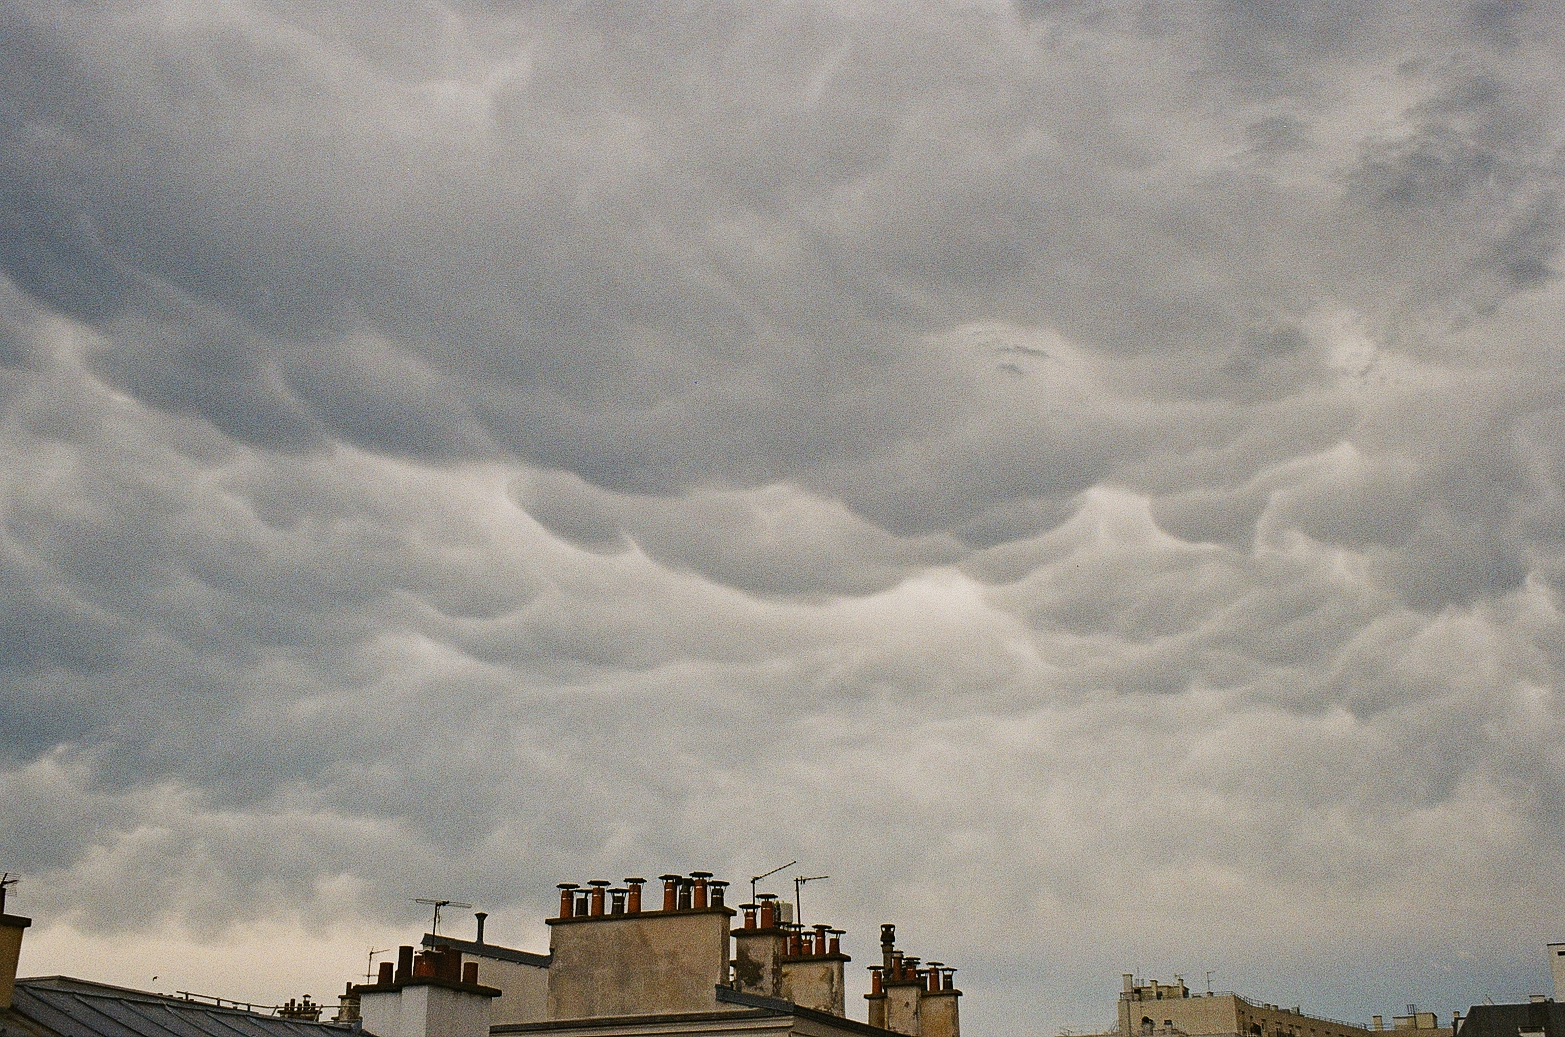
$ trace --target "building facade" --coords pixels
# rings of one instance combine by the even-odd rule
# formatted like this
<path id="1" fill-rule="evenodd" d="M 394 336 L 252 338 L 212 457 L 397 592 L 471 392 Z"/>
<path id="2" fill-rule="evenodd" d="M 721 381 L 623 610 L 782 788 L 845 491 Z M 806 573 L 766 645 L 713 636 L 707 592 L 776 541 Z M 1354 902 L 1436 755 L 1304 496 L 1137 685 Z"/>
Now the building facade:
<path id="1" fill-rule="evenodd" d="M 1130 1035 L 1170 1032 L 1199 1037 L 1370 1037 L 1371 1031 L 1366 1027 L 1304 1013 L 1299 1007 L 1284 1007 L 1247 998 L 1232 992 L 1192 994 L 1180 978 L 1170 985 L 1153 981 L 1139 982 L 1130 974 L 1124 974 L 1118 1005 L 1119 1034 Z"/>

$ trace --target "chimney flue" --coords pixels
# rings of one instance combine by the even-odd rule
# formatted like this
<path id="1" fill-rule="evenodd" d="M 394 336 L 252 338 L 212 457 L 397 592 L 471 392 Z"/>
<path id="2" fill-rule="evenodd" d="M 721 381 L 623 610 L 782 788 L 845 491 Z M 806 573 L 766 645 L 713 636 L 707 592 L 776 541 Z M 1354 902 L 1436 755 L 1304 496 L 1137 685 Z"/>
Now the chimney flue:
<path id="1" fill-rule="evenodd" d="M 691 875 L 692 883 L 692 897 L 691 908 L 699 910 L 706 909 L 708 905 L 708 880 L 713 874 L 705 871 L 693 871 Z"/>
<path id="2" fill-rule="evenodd" d="M 589 915 L 593 917 L 602 917 L 605 912 L 605 890 L 611 883 L 607 880 L 590 880 L 588 885 L 592 888 L 589 895 Z"/>
<path id="3" fill-rule="evenodd" d="M 379 962 L 377 981 L 377 985 L 384 986 L 390 986 L 394 984 L 394 965 L 390 960 Z"/>
<path id="4" fill-rule="evenodd" d="M 414 948 L 410 945 L 403 945 L 398 947 L 398 955 L 394 983 L 405 983 L 412 979 L 413 971 Z"/>
<path id="5" fill-rule="evenodd" d="M 663 911 L 670 912 L 677 910 L 677 903 L 678 889 L 682 876 L 675 874 L 666 874 L 659 877 L 664 883 Z"/>
<path id="6" fill-rule="evenodd" d="M 642 888 L 646 880 L 640 877 L 629 877 L 624 880 L 629 890 L 627 900 L 627 913 L 634 915 L 642 912 Z"/>
<path id="7" fill-rule="evenodd" d="M 609 890 L 610 902 L 610 914 L 620 916 L 626 914 L 626 899 L 628 891 L 624 888 L 614 888 Z"/>
<path id="8" fill-rule="evenodd" d="M 725 888 L 730 884 L 726 881 L 720 880 L 709 881 L 710 901 L 710 906 L 717 908 L 721 908 L 725 907 Z"/>
<path id="9" fill-rule="evenodd" d="M 758 899 L 760 903 L 760 929 L 771 929 L 776 927 L 777 916 L 776 911 L 775 894 L 759 894 Z"/>
<path id="10" fill-rule="evenodd" d="M 829 943 L 828 954 L 837 955 L 841 953 L 840 937 L 846 932 L 838 929 L 829 930 L 831 937 Z"/>
<path id="11" fill-rule="evenodd" d="M 740 906 L 743 913 L 743 929 L 752 930 L 757 927 L 757 905 L 753 904 L 744 904 Z"/>
<path id="12" fill-rule="evenodd" d="M 681 878 L 677 884 L 677 910 L 686 911 L 692 909 L 693 893 L 695 882 L 694 878 Z"/>
<path id="13" fill-rule="evenodd" d="M 574 917 L 574 890 L 579 888 L 577 883 L 558 883 L 557 886 L 560 890 L 560 918 L 564 919 Z"/>
<path id="14" fill-rule="evenodd" d="M 477 985 L 478 981 L 478 973 L 479 963 L 475 961 L 463 962 L 461 981 L 465 984 Z"/>
<path id="15" fill-rule="evenodd" d="M 479 911 L 475 912 L 476 926 L 476 943 L 480 944 L 484 944 L 484 933 L 485 923 L 488 916 L 487 912 Z"/>

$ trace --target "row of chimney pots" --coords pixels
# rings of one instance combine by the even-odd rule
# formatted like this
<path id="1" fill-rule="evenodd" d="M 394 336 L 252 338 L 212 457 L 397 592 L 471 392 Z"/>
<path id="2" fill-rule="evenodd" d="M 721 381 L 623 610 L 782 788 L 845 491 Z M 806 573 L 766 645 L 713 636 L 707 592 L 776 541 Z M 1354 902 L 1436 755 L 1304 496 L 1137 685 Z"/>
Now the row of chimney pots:
<path id="1" fill-rule="evenodd" d="M 469 984 L 478 984 L 478 961 L 463 962 L 461 952 L 453 948 L 443 947 L 415 954 L 414 948 L 408 944 L 398 947 L 398 958 L 394 967 L 391 961 L 380 961 L 376 986 L 388 986 L 405 983 L 413 979 L 432 979 Z"/>
<path id="2" fill-rule="evenodd" d="M 957 970 L 937 962 L 930 962 L 926 968 L 918 968 L 920 959 L 913 957 L 904 958 L 901 951 L 895 951 L 890 966 L 871 966 L 871 994 L 881 994 L 885 985 L 891 983 L 917 983 L 930 993 L 954 990 L 954 974 Z"/>
<path id="3" fill-rule="evenodd" d="M 559 919 L 640 915 L 643 911 L 643 887 L 648 880 L 640 877 L 627 877 L 623 887 L 611 887 L 609 880 L 590 880 L 584 889 L 579 883 L 557 883 L 560 894 Z M 662 912 L 672 912 L 725 908 L 726 881 L 713 879 L 710 872 L 696 871 L 687 876 L 669 874 L 658 877 L 664 883 Z M 797 924 L 785 923 L 782 927 L 789 930 L 787 953 L 792 956 L 820 956 L 840 954 L 840 938 L 845 931 L 821 923 L 807 929 Z M 743 928 L 747 930 L 778 928 L 777 895 L 757 894 L 758 903 L 740 905 L 744 916 Z"/>
<path id="4" fill-rule="evenodd" d="M 610 888 L 609 880 L 590 880 L 585 889 L 576 883 L 559 883 L 560 897 L 559 919 L 641 914 L 643 910 L 642 888 L 648 880 L 639 876 L 624 879 L 625 886 Z M 663 911 L 668 912 L 724 908 L 724 891 L 729 882 L 711 879 L 711 872 L 693 872 L 689 877 L 674 875 L 659 876 L 664 885 Z"/>

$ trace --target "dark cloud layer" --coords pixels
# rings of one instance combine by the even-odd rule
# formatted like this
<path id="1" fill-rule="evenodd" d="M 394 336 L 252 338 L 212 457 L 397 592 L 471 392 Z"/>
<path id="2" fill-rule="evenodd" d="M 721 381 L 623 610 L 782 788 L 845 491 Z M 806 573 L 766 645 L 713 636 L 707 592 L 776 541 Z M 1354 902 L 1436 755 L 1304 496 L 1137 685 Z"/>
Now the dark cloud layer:
<path id="1" fill-rule="evenodd" d="M 1560 870 L 1565 489 L 1559 15 L 1546 4 L 1023 3 L 1011 5 L 424 5 L 28 3 L 0 7 L 0 760 L 2 864 L 26 874 L 32 971 L 78 971 L 89 957 L 132 984 L 151 960 L 190 987 L 261 999 L 330 988 L 383 941 L 417 931 L 412 897 L 438 890 L 485 902 L 506 938 L 536 946 L 553 881 L 706 865 L 738 879 L 795 856 L 834 877 L 820 897 L 860 956 L 879 920 L 962 966 L 972 1032 L 1105 1024 L 1119 971 L 1217 972 L 1223 985 L 1357 1019 L 1413 1000 L 1446 1011 L 1532 987 Z M 259 972 L 219 962 L 287 948 Z"/>

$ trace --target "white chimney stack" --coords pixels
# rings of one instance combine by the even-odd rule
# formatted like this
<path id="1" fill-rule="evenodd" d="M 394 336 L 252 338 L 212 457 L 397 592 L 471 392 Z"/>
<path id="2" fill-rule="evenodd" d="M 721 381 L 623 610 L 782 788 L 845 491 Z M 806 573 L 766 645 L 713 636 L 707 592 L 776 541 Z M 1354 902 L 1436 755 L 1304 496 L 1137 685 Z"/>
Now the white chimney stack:
<path id="1" fill-rule="evenodd" d="M 1558 1003 L 1565 1003 L 1565 943 L 1550 943 L 1548 949 L 1553 980 L 1553 998 Z"/>

